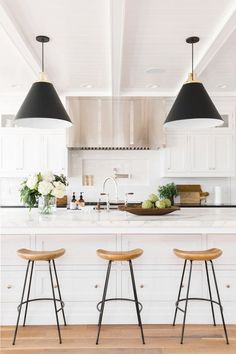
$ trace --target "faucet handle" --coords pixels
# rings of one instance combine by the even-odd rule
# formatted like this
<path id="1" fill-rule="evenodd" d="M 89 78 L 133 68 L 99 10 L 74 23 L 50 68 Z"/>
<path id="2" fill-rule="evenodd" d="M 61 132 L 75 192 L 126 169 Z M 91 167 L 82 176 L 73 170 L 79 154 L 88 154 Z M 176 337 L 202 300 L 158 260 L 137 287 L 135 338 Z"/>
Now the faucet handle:
<path id="1" fill-rule="evenodd" d="M 132 192 L 129 192 L 125 193 L 125 206 L 127 206 L 128 202 L 128 196 L 130 195 L 134 195 L 134 193 Z"/>

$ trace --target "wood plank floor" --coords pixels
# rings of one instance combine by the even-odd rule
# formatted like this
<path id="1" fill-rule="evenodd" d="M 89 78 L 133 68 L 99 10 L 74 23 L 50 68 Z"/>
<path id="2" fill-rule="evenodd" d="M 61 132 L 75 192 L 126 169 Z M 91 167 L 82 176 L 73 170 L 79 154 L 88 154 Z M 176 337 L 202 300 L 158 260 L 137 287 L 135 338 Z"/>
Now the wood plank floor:
<path id="1" fill-rule="evenodd" d="M 28 354 L 133 354 L 236 354 L 236 325 L 227 325 L 230 344 L 226 346 L 222 326 L 219 325 L 215 327 L 208 325 L 190 325 L 186 326 L 186 335 L 184 345 L 179 344 L 181 327 L 178 324 L 175 328 L 170 325 L 145 325 L 144 329 L 146 344 L 141 344 L 140 332 L 138 326 L 134 325 L 104 325 L 101 330 L 100 343 L 97 347 L 95 342 L 97 327 L 93 325 L 69 325 L 61 328 L 63 344 L 59 345 L 58 340 L 56 326 L 32 326 L 20 327 L 19 330 L 16 345 L 11 345 L 14 327 L 8 326 L 1 327 L 1 354 L 11 353 Z"/>

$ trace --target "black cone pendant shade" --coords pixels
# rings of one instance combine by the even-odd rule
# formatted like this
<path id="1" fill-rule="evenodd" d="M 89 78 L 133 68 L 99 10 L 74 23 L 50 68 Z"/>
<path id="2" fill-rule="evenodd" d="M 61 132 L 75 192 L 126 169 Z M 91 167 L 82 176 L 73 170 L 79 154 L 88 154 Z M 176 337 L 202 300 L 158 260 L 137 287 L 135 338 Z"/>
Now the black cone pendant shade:
<path id="1" fill-rule="evenodd" d="M 193 68 L 193 44 L 199 41 L 199 37 L 190 37 L 185 41 L 192 44 L 192 73 L 190 74 L 190 78 L 182 87 L 166 119 L 164 125 L 166 128 L 177 129 L 195 129 L 208 128 L 223 125 L 223 120 L 213 103 L 202 83 L 195 81 L 194 77 Z"/>
<path id="2" fill-rule="evenodd" d="M 42 80 L 44 81 L 35 82 L 32 86 L 26 97 L 15 118 L 15 124 L 20 127 L 41 128 L 65 128 L 70 127 L 72 123 L 53 85 L 49 82 Z M 42 73 L 44 73 L 44 61 L 43 44 L 49 41 L 49 38 L 45 36 L 39 36 L 35 38 L 42 43 Z"/>

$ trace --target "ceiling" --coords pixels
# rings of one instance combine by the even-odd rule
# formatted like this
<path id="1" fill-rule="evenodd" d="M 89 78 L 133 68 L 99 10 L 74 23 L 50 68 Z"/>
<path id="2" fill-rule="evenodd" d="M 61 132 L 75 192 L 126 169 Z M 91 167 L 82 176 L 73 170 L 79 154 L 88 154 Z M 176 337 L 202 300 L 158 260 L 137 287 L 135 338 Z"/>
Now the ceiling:
<path id="1" fill-rule="evenodd" d="M 130 95 L 171 96 L 176 94 L 190 70 L 191 58 L 191 47 L 185 43 L 185 38 L 192 35 L 198 35 L 201 39 L 195 48 L 195 57 L 196 71 L 208 90 L 213 94 L 236 95 L 236 0 L 230 0 L 115 0 L 0 0 L 0 34 L 1 46 L 0 69 L 0 94 L 9 94 L 26 92 L 33 81 L 37 80 L 40 69 L 41 46 L 34 38 L 40 34 L 48 35 L 51 40 L 45 47 L 45 70 L 49 80 L 53 82 L 59 92 L 68 95 Z"/>

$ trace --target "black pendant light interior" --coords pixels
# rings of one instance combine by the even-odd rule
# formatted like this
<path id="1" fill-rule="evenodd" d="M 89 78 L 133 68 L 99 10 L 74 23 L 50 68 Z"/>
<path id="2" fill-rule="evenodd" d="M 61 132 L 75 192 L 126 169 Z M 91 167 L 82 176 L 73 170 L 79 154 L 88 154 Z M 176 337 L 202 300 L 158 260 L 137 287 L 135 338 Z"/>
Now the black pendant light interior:
<path id="1" fill-rule="evenodd" d="M 72 123 L 53 85 L 49 82 L 45 80 L 44 67 L 44 43 L 49 42 L 49 37 L 41 35 L 36 37 L 36 40 L 42 44 L 42 71 L 40 81 L 34 83 L 28 93 L 15 118 L 15 124 L 20 127 L 39 128 L 55 128 L 53 129 L 61 128 L 65 128 L 70 127 Z"/>
<path id="2" fill-rule="evenodd" d="M 194 36 L 186 39 L 187 43 L 191 44 L 192 48 L 192 71 L 189 75 L 188 81 L 183 85 L 167 117 L 164 124 L 165 128 L 178 129 L 195 129 L 208 128 L 222 125 L 224 122 L 208 94 L 206 90 L 201 82 L 197 81 L 194 72 L 194 44 L 200 41 L 199 37 Z"/>

